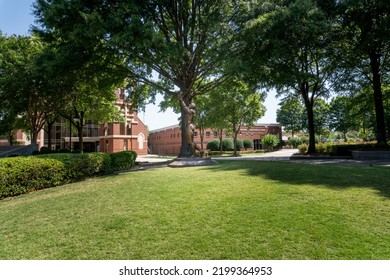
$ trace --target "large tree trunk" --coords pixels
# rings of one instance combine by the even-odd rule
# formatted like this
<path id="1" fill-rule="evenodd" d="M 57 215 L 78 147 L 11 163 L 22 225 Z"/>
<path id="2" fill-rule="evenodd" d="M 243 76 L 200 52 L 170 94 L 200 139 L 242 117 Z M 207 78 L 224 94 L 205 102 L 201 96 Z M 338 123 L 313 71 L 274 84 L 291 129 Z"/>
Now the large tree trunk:
<path id="1" fill-rule="evenodd" d="M 196 146 L 194 142 L 194 128 L 193 121 L 195 114 L 195 107 L 193 101 L 192 103 L 192 98 L 187 95 L 180 95 L 179 98 L 181 110 L 181 122 L 182 140 L 181 149 L 179 157 L 189 158 L 195 156 Z"/>
<path id="2" fill-rule="evenodd" d="M 77 128 L 78 132 L 79 144 L 80 153 L 83 153 L 83 145 L 84 147 L 83 142 L 83 125 L 81 125 L 79 126 L 78 124 Z"/>
<path id="3" fill-rule="evenodd" d="M 30 130 L 31 144 L 36 145 L 37 145 L 38 138 L 38 134 L 40 129 L 37 127 L 35 126 Z"/>
<path id="4" fill-rule="evenodd" d="M 314 123 L 313 102 L 308 98 L 304 98 L 305 105 L 307 113 L 308 124 L 309 140 L 308 154 L 312 154 L 315 153 L 315 127 Z"/>
<path id="5" fill-rule="evenodd" d="M 376 130 L 377 145 L 382 146 L 387 146 L 386 132 L 385 119 L 382 90 L 381 86 L 380 67 L 380 61 L 381 57 L 379 53 L 373 51 L 369 53 L 370 57 L 370 62 L 372 74 L 373 76 L 372 83 L 374 95 L 375 110 L 376 120 L 377 132 Z"/>
<path id="6" fill-rule="evenodd" d="M 237 128 L 235 124 L 233 126 L 234 140 L 233 138 L 234 151 L 233 155 L 234 157 L 238 157 L 239 156 L 239 152 L 237 150 L 237 138 L 240 128 L 240 126 Z"/>

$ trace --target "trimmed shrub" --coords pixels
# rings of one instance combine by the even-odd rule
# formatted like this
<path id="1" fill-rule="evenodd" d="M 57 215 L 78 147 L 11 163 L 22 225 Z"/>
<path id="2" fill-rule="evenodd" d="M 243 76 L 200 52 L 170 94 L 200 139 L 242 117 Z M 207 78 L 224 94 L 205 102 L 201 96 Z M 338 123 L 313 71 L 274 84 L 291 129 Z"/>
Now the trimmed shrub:
<path id="1" fill-rule="evenodd" d="M 80 180 L 89 177 L 100 174 L 105 174 L 111 172 L 112 168 L 110 155 L 103 153 L 85 153 L 81 154 L 65 153 L 60 153 L 58 154 L 37 155 L 36 158 L 48 158 L 57 160 L 64 164 L 65 172 L 65 178 L 64 183 L 68 183 Z"/>
<path id="2" fill-rule="evenodd" d="M 113 153 L 115 154 L 110 154 L 111 160 L 111 164 L 113 171 L 126 170 L 130 169 L 131 167 L 135 165 L 136 158 L 137 156 L 136 152 L 132 151 L 122 151 L 124 152 Z"/>
<path id="3" fill-rule="evenodd" d="M 210 143 L 209 141 L 206 148 L 212 151 L 219 151 L 220 143 L 221 142 L 217 139 L 213 139 L 215 140 L 211 140 Z"/>
<path id="4" fill-rule="evenodd" d="M 244 145 L 242 140 L 240 139 L 236 139 L 236 147 L 239 152 L 242 148 L 244 148 Z"/>
<path id="5" fill-rule="evenodd" d="M 222 147 L 223 151 L 233 151 L 234 149 L 234 147 L 233 140 L 229 138 L 225 139 L 223 139 L 222 143 Z"/>
<path id="6" fill-rule="evenodd" d="M 253 148 L 253 142 L 249 139 L 243 139 L 243 145 L 245 149 L 252 148 Z"/>
<path id="7" fill-rule="evenodd" d="M 95 153 L 75 154 L 71 153 L 63 154 L 48 154 L 26 157 L 20 157 L 0 159 L 0 199 L 11 196 L 14 196 L 46 188 L 62 185 L 80 180 L 100 174 L 106 174 L 116 170 L 126 170 L 135 165 L 136 153 L 132 151 L 109 155 L 105 153 Z"/>
<path id="8" fill-rule="evenodd" d="M 0 199 L 11 196 L 15 196 L 37 190 L 57 186 L 62 185 L 66 174 L 64 164 L 57 160 L 47 158 L 25 157 L 16 157 L 14 158 L 0 159 Z"/>

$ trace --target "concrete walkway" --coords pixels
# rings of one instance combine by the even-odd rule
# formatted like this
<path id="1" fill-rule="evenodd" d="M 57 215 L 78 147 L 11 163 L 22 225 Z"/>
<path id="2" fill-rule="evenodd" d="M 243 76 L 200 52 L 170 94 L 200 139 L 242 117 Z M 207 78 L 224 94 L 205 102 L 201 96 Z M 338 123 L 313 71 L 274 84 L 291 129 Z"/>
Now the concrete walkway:
<path id="1" fill-rule="evenodd" d="M 259 153 L 255 155 L 252 155 L 248 156 L 244 155 L 239 157 L 213 157 L 213 159 L 220 160 L 253 160 L 274 161 L 285 161 L 290 160 L 290 158 L 293 154 L 298 152 L 298 150 L 296 149 L 284 149 L 276 151 L 265 153 Z"/>
<path id="2" fill-rule="evenodd" d="M 261 153 L 254 155 L 249 156 L 233 157 L 214 157 L 212 158 L 219 161 L 238 160 L 245 160 L 268 161 L 288 161 L 293 163 L 302 164 L 314 164 L 316 165 L 321 164 L 336 165 L 359 166 L 383 166 L 390 167 L 390 161 L 385 161 L 369 160 L 365 161 L 349 159 L 328 159 L 291 159 L 289 158 L 299 150 L 295 149 L 283 149 L 277 151 L 266 153 L 265 154 Z M 158 163 L 170 162 L 174 158 L 164 157 L 159 157 L 155 155 L 149 155 L 145 156 L 141 156 L 137 157 L 137 161 L 138 161 L 143 165 Z"/>

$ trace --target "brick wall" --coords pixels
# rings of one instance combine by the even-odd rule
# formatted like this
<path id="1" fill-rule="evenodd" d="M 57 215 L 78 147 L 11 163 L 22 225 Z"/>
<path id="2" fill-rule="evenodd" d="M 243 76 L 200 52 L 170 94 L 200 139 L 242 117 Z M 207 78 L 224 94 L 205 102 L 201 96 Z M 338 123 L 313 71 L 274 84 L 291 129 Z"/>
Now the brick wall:
<path id="1" fill-rule="evenodd" d="M 180 127 L 177 125 L 155 130 L 150 132 L 148 141 L 151 154 L 177 155 L 180 153 L 181 143 L 181 132 Z M 277 134 L 281 140 L 281 126 L 277 124 L 258 124 L 252 127 L 242 127 L 237 139 L 248 139 L 252 141 L 255 150 L 261 148 L 260 141 L 263 136 L 267 134 Z M 218 133 L 214 130 L 210 129 L 206 129 L 204 135 L 203 145 L 205 150 L 208 142 L 214 139 L 219 139 Z M 197 145 L 201 146 L 200 134 L 199 130 L 195 130 L 195 135 L 194 139 Z M 229 138 L 233 138 L 233 136 L 228 134 L 223 130 L 222 137 L 224 139 Z"/>

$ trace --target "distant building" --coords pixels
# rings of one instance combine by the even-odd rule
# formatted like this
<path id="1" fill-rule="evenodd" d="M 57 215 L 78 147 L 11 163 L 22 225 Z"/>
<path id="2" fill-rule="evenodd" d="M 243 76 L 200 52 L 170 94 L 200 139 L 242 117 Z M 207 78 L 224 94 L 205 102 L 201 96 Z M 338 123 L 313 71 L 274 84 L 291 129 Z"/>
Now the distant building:
<path id="1" fill-rule="evenodd" d="M 181 147 L 181 130 L 179 125 L 175 125 L 155 130 L 149 132 L 149 151 L 151 154 L 168 155 L 179 155 Z M 253 145 L 253 150 L 258 150 L 262 149 L 261 140 L 264 135 L 271 134 L 278 135 L 281 140 L 282 134 L 282 127 L 278 124 L 257 124 L 251 127 L 242 126 L 237 139 L 248 139 L 252 141 Z M 219 135 L 217 130 L 209 129 L 205 129 L 203 144 L 206 150 L 207 143 L 214 139 L 219 139 Z M 195 143 L 200 146 L 200 131 L 195 129 L 194 136 Z M 222 137 L 223 139 L 228 138 L 232 138 L 232 135 L 224 131 Z"/>
<path id="2" fill-rule="evenodd" d="M 130 111 L 130 105 L 125 100 L 125 91 L 121 89 L 115 90 L 116 101 L 115 105 L 121 110 L 124 123 L 110 123 L 98 124 L 86 121 L 83 132 L 83 144 L 85 152 L 92 152 L 96 151 L 112 153 L 129 150 L 134 150 L 139 155 L 143 155 L 147 154 L 148 142 L 148 131 L 147 127 L 139 118 L 136 112 Z M 51 133 L 51 150 L 57 150 L 66 149 L 79 150 L 79 139 L 75 131 L 70 135 L 69 123 L 66 119 L 62 118 L 54 124 Z M 15 140 L 19 146 L 30 145 L 31 143 L 25 133 L 18 131 L 15 135 Z M 44 146 L 48 147 L 48 135 L 46 131 L 41 131 L 38 136 L 38 147 L 40 148 Z M 6 138 L 0 136 L 0 146 L 9 146 L 10 144 Z"/>

